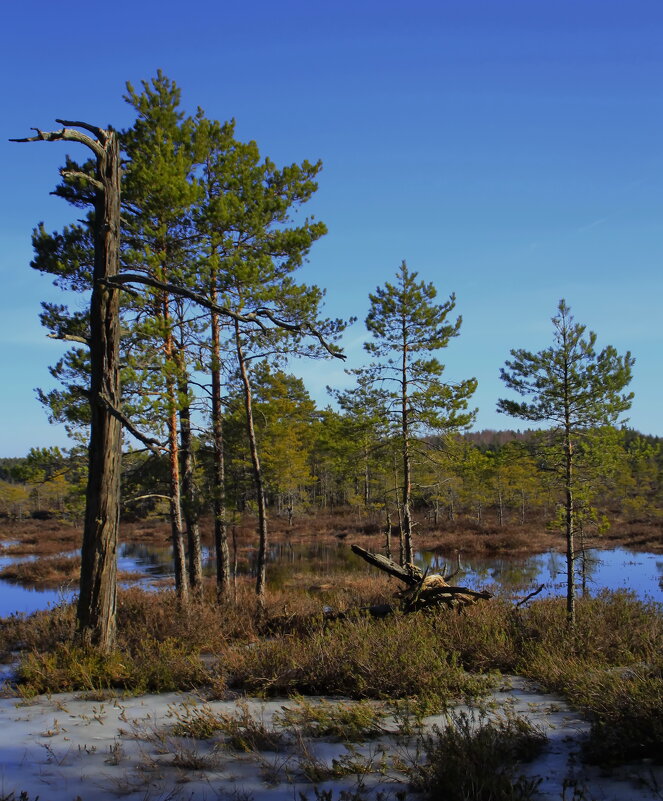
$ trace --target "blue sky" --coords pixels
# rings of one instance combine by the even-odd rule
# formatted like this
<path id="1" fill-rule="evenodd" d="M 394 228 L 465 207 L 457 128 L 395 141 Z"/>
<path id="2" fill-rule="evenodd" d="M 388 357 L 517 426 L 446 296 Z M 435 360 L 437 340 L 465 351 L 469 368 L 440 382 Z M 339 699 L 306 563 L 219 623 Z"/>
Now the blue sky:
<path id="1" fill-rule="evenodd" d="M 538 350 L 551 342 L 551 318 L 563 296 L 578 320 L 597 332 L 599 348 L 607 343 L 636 356 L 630 424 L 644 432 L 663 436 L 660 412 L 663 285 L 663 6 L 658 2 L 583 0 L 356 2 L 315 3 L 292 0 L 280 2 L 119 2 L 103 6 L 38 2 L 5 10 L 0 52 L 4 112 L 0 126 L 0 272 L 1 455 L 22 455 L 33 445 L 65 444 L 64 431 L 48 424 L 33 389 L 51 386 L 47 366 L 58 359 L 64 346 L 46 339 L 38 324 L 39 300 L 59 298 L 47 279 L 29 269 L 31 228 L 42 219 L 52 231 L 73 219 L 76 211 L 49 195 L 68 146 L 61 144 L 10 145 L 7 138 L 28 135 L 31 125 L 51 129 L 57 116 L 122 127 L 131 123 L 131 110 L 122 99 L 125 82 L 151 78 L 159 67 L 180 85 L 187 110 L 201 106 L 216 119 L 236 118 L 238 137 L 257 140 L 263 154 L 280 164 L 319 158 L 324 162 L 319 191 L 307 210 L 327 222 L 329 234 L 314 247 L 300 279 L 326 287 L 328 314 L 360 319 L 344 336 L 349 368 L 360 365 L 369 292 L 392 277 L 403 258 L 444 296 L 455 291 L 463 332 L 441 356 L 450 380 L 477 376 L 478 429 L 522 426 L 494 411 L 503 390 L 498 371 L 515 346 Z M 341 364 L 293 364 L 319 403 L 326 403 L 325 384 L 348 385 Z"/>

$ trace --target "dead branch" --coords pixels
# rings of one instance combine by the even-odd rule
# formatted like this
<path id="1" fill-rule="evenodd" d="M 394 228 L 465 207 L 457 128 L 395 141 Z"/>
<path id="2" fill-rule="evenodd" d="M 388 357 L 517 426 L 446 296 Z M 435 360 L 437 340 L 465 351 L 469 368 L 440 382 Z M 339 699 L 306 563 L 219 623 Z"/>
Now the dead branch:
<path id="1" fill-rule="evenodd" d="M 68 334 L 56 334 L 50 333 L 46 335 L 48 339 L 49 338 L 57 340 L 73 342 L 83 344 L 89 347 L 90 343 L 89 338 L 81 337 L 76 335 Z"/>
<path id="2" fill-rule="evenodd" d="M 420 583 L 424 576 L 421 570 L 414 565 L 408 565 L 402 566 L 381 554 L 372 553 L 354 544 L 351 547 L 352 551 L 373 566 L 402 581 L 410 587 L 414 587 Z"/>
<path id="3" fill-rule="evenodd" d="M 155 439 L 149 437 L 140 432 L 123 413 L 114 406 L 106 396 L 100 393 L 98 397 L 100 402 L 107 408 L 111 415 L 117 419 L 132 435 L 146 446 L 150 451 L 156 455 L 161 455 L 166 449 L 162 443 Z"/>
<path id="4" fill-rule="evenodd" d="M 103 146 L 101 143 L 106 141 L 108 135 L 106 131 L 83 123 L 67 123 L 62 120 L 55 120 L 64 125 L 71 124 L 88 130 L 98 137 L 98 141 L 72 128 L 64 127 L 58 131 L 42 131 L 41 129 L 34 127 L 30 130 L 36 131 L 36 135 L 31 137 L 12 139 L 8 141 L 23 143 L 26 142 L 49 141 L 74 141 L 83 144 L 95 153 L 100 159 L 104 159 L 106 154 Z"/>
<path id="5" fill-rule="evenodd" d="M 125 505 L 143 500 L 155 498 L 156 499 L 170 501 L 171 497 L 166 495 L 151 493 L 153 494 L 146 494 L 123 500 L 123 502 Z"/>
<path id="6" fill-rule="evenodd" d="M 239 322 L 253 323 L 263 331 L 269 331 L 263 320 L 267 319 L 274 327 L 304 335 L 308 334 L 318 339 L 322 346 L 334 357 L 345 360 L 345 355 L 327 343 L 321 333 L 311 326 L 289 323 L 278 318 L 270 310 L 262 308 L 247 314 L 242 314 L 235 312 L 228 308 L 214 303 L 202 295 L 187 287 L 160 281 L 149 276 L 131 273 L 123 273 L 105 280 L 106 285 L 126 289 L 125 284 L 137 283 L 149 286 L 177 296 L 191 300 L 203 307 Z"/>
<path id="7" fill-rule="evenodd" d="M 545 587 L 545 584 L 541 584 L 536 590 L 530 593 L 521 600 L 516 604 L 516 608 L 517 608 L 523 605 L 532 598 L 539 594 Z"/>
<path id="8" fill-rule="evenodd" d="M 96 189 L 103 192 L 104 187 L 102 182 L 84 172 L 62 168 L 59 172 L 62 177 L 71 179 L 75 178 L 86 181 L 92 185 Z"/>

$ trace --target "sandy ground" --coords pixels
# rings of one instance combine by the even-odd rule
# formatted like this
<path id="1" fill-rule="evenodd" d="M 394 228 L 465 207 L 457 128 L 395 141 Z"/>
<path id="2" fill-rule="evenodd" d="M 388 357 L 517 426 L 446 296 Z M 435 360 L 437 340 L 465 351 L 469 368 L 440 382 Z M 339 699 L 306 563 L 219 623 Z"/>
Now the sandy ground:
<path id="1" fill-rule="evenodd" d="M 64 694 L 40 698 L 25 705 L 15 699 L 0 699 L 0 799 L 18 800 L 23 791 L 31 801 L 93 801 L 123 798 L 129 801 L 166 801 L 170 799 L 253 801 L 300 801 L 302 792 L 311 801 L 321 799 L 320 791 L 331 790 L 330 801 L 339 799 L 343 790 L 373 798 L 380 792 L 384 801 L 400 799 L 412 793 L 392 763 L 392 757 L 416 759 L 413 743 L 387 735 L 360 745 L 306 739 L 292 740 L 277 752 L 239 753 L 220 745 L 220 739 L 195 740 L 173 736 L 174 715 L 204 702 L 190 695 L 170 694 L 92 701 Z M 581 765 L 578 758 L 579 742 L 588 725 L 558 697 L 539 694 L 522 679 L 510 678 L 492 699 L 495 710 L 508 705 L 543 728 L 549 739 L 541 758 L 521 769 L 525 775 L 541 777 L 540 798 L 570 801 L 649 801 L 663 798 L 663 769 L 644 765 L 622 768 L 611 776 Z M 303 764 L 323 766 L 355 760 L 364 756 L 359 772 L 333 781 L 308 782 L 301 773 Z M 250 713 L 269 726 L 273 714 L 290 702 L 249 700 Z M 208 706 L 216 712 L 236 712 L 237 701 L 210 702 Z M 431 717 L 426 723 L 444 723 L 442 717 Z"/>

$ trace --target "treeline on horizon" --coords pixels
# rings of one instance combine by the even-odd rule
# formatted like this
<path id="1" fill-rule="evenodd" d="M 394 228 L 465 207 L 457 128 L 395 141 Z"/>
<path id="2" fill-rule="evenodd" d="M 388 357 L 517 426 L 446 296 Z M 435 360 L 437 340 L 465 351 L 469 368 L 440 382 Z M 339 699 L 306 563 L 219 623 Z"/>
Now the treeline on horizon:
<path id="1" fill-rule="evenodd" d="M 379 523 L 389 518 L 398 524 L 399 442 L 360 440 L 357 419 L 329 408 L 317 409 L 300 379 L 277 370 L 259 389 L 256 400 L 257 434 L 264 460 L 266 499 L 270 512 L 289 519 L 322 512 L 355 511 Z M 559 489 L 540 469 L 539 452 L 544 431 L 484 430 L 448 436 L 441 440 L 430 438 L 425 442 L 427 458 L 414 466 L 413 503 L 417 512 L 438 526 L 466 521 L 492 526 L 534 523 L 553 519 L 562 505 Z M 597 533 L 616 520 L 623 523 L 660 522 L 663 515 L 663 439 L 626 428 L 611 431 L 612 450 L 592 488 L 591 503 L 587 504 L 585 524 L 588 533 Z M 83 446 L 66 451 L 56 448 L 33 448 L 26 457 L 0 458 L 0 516 L 13 519 L 51 517 L 79 523 L 85 506 L 86 456 Z M 122 495 L 124 521 L 168 516 L 169 457 L 127 450 L 124 455 Z M 256 513 L 255 492 L 242 412 L 226 418 L 227 456 L 226 486 L 227 500 L 232 515 Z M 195 437 L 194 444 L 199 503 L 198 515 L 211 515 L 210 497 L 213 487 L 211 450 L 204 437 Z"/>

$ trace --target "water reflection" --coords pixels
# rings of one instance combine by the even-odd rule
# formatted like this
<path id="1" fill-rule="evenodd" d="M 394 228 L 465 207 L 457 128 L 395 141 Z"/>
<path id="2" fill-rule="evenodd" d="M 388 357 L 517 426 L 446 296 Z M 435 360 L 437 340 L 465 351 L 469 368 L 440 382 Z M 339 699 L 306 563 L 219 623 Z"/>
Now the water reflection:
<path id="1" fill-rule="evenodd" d="M 564 594 L 566 585 L 566 560 L 563 554 L 554 551 L 530 556 L 502 556 L 461 558 L 459 571 L 452 583 L 474 589 L 485 588 L 506 596 L 528 591 L 541 584 L 547 585 L 541 596 Z M 593 595 L 605 588 L 633 590 L 639 597 L 663 601 L 663 563 L 660 556 L 648 553 L 636 553 L 623 549 L 604 550 L 592 549 L 576 559 L 576 578 L 578 591 Z M 294 574 L 332 578 L 339 573 L 375 574 L 375 570 L 353 554 L 347 544 L 333 542 L 293 543 L 285 541 L 272 544 L 268 550 L 268 581 L 273 588 L 283 586 Z M 125 544 L 120 549 L 120 566 L 122 570 L 145 573 L 160 578 L 173 576 L 173 567 L 169 549 L 148 545 Z M 447 566 L 448 572 L 457 568 L 457 558 L 454 554 L 423 551 L 415 554 L 416 565 L 430 573 L 440 572 Z M 257 560 L 257 549 L 245 546 L 238 554 L 238 574 L 255 576 Z M 209 575 L 214 575 L 214 554 L 204 549 L 204 571 Z"/>
<path id="2" fill-rule="evenodd" d="M 546 585 L 540 597 L 563 595 L 566 589 L 566 563 L 564 555 L 555 551 L 531 556 L 460 557 L 460 571 L 453 579 L 454 584 L 475 589 L 486 589 L 505 597 L 523 596 L 540 584 Z M 579 593 L 596 594 L 605 588 L 632 590 L 640 598 L 650 598 L 663 603 L 663 562 L 660 555 L 631 552 L 625 549 L 601 550 L 593 549 L 586 552 L 584 561 L 578 557 L 576 581 Z M 284 587 L 296 575 L 298 579 L 309 576 L 331 581 L 340 573 L 354 572 L 358 575 L 376 575 L 376 571 L 353 553 L 347 544 L 339 542 L 290 543 L 286 541 L 272 544 L 268 550 L 267 580 L 272 588 Z M 134 573 L 144 586 L 151 586 L 153 581 L 173 578 L 174 572 L 170 548 L 136 543 L 126 543 L 119 546 L 118 567 L 122 573 Z M 29 613 L 72 597 L 74 591 L 72 587 L 57 591 L 39 591 L 0 581 L 0 617 L 16 612 Z M 430 573 L 442 571 L 446 564 L 449 572 L 459 566 L 456 554 L 421 551 L 414 556 L 419 568 Z M 238 574 L 255 575 L 258 551 L 252 547 L 242 547 L 237 554 Z M 214 554 L 208 549 L 203 549 L 204 573 L 211 576 L 215 574 Z M 0 563 L 15 561 L 10 557 L 0 557 Z"/>

